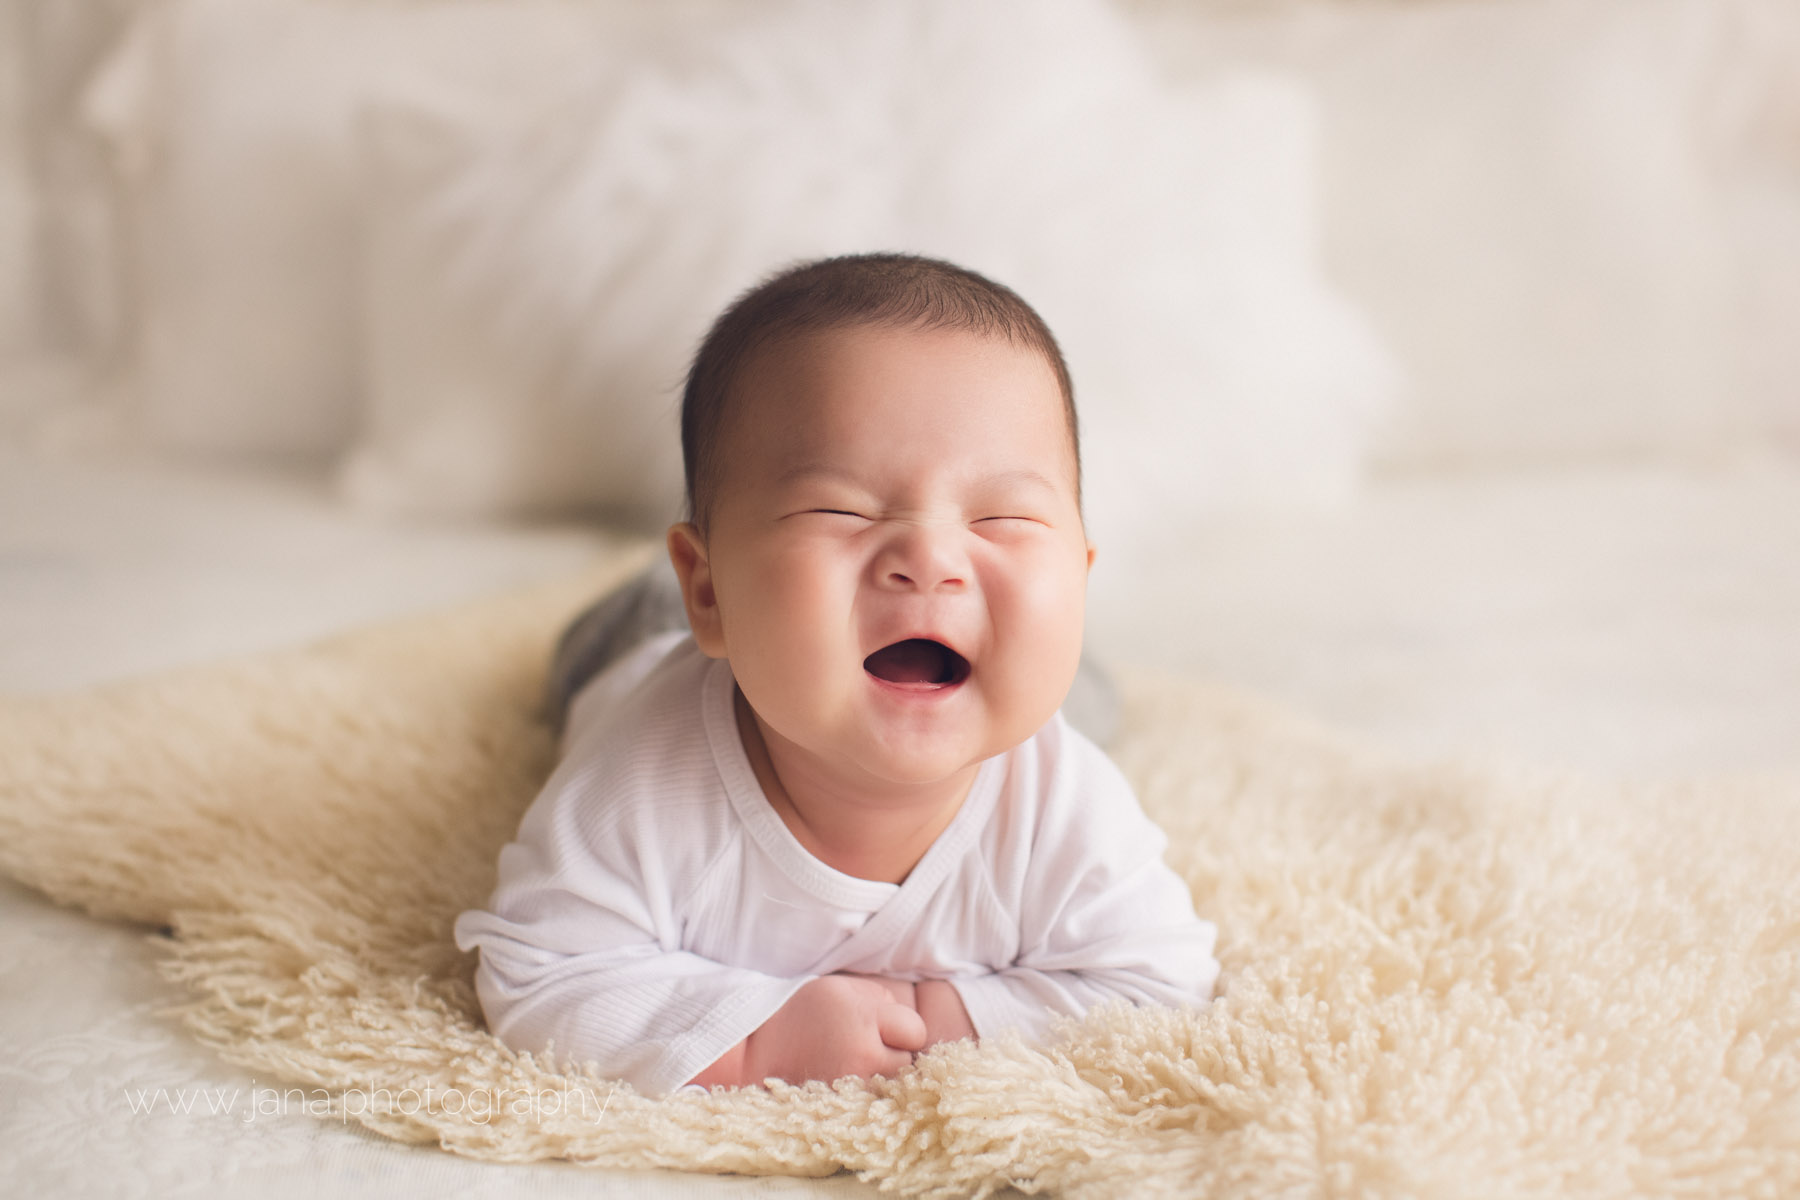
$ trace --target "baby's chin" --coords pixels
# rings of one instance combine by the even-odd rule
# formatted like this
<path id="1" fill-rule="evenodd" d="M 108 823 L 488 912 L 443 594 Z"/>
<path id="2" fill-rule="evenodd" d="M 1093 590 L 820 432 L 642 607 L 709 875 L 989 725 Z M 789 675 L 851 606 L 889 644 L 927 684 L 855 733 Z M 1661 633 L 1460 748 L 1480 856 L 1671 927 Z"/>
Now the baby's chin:
<path id="1" fill-rule="evenodd" d="M 781 735 L 838 776 L 841 786 L 871 793 L 926 788 L 962 777 L 988 759 L 1012 749 L 1029 739 L 1055 714 L 1055 707 L 1047 705 L 997 721 L 990 712 L 976 680 L 977 686 L 950 711 L 919 714 L 915 725 L 880 703 L 865 708 L 855 697 L 845 697 L 837 707 L 815 711 L 795 724 L 812 727 L 807 731 L 776 725 Z"/>
<path id="2" fill-rule="evenodd" d="M 1015 739 L 995 732 L 983 737 L 968 737 L 965 730 L 948 736 L 935 732 L 888 738 L 862 747 L 853 757 L 859 773 L 867 776 L 873 785 L 900 788 L 909 787 L 924 788 L 965 777 L 986 760 L 1013 748 L 1025 740 L 1029 732 Z"/>

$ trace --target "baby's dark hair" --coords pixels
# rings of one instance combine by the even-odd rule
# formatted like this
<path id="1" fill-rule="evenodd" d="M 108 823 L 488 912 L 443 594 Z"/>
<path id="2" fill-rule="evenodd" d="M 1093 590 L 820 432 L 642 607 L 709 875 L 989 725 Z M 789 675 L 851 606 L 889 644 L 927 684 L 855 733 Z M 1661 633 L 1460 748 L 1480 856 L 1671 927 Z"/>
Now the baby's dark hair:
<path id="1" fill-rule="evenodd" d="M 813 332 L 867 326 L 965 331 L 1006 341 L 1041 354 L 1054 373 L 1061 394 L 1075 465 L 1077 498 L 1080 494 L 1079 435 L 1072 383 L 1063 355 L 1044 320 L 1015 291 L 964 268 L 934 258 L 892 253 L 871 253 L 819 259 L 782 270 L 736 299 L 713 324 L 693 359 L 682 396 L 681 429 L 689 519 L 705 533 L 722 466 L 718 443 L 733 385 L 745 365 L 758 350 L 786 338 Z"/>

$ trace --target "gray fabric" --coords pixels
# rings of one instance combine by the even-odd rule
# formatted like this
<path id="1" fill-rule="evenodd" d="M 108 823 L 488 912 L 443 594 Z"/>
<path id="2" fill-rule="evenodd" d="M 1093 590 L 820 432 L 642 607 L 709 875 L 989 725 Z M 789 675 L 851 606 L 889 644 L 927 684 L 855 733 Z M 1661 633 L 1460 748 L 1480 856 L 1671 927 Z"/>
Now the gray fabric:
<path id="1" fill-rule="evenodd" d="M 655 634 L 688 627 L 678 580 L 667 558 L 660 558 L 631 580 L 580 614 L 562 634 L 554 654 L 546 701 L 553 724 L 560 730 L 570 702 L 582 686 L 637 643 Z M 1106 671 L 1084 653 L 1063 710 L 1066 719 L 1090 739 L 1104 746 L 1117 730 L 1121 705 L 1115 686 Z"/>
<path id="2" fill-rule="evenodd" d="M 554 726 L 560 731 L 573 696 L 594 676 L 644 639 L 666 631 L 688 628 L 687 618 L 678 580 L 669 559 L 661 556 L 630 581 L 604 597 L 574 619 L 558 640 L 548 681 L 547 708 Z"/>

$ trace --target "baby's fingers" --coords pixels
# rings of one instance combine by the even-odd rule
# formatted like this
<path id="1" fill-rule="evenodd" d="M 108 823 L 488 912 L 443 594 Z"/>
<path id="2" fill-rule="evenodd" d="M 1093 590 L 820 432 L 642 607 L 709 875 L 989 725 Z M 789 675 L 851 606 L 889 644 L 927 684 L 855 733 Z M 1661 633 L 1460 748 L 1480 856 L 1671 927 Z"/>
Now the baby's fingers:
<path id="1" fill-rule="evenodd" d="M 876 1008 L 877 1029 L 883 1043 L 895 1049 L 912 1052 L 924 1049 L 928 1040 L 927 1028 L 924 1021 L 914 1009 L 898 1003 L 885 1003 Z"/>

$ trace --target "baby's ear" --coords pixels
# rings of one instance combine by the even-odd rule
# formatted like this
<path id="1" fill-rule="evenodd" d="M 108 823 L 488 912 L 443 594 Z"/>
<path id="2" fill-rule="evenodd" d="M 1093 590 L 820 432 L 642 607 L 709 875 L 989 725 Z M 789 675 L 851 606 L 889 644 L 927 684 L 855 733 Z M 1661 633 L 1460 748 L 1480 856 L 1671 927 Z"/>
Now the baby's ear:
<path id="1" fill-rule="evenodd" d="M 682 522 L 669 528 L 666 541 L 668 553 L 681 587 L 688 620 L 697 645 L 702 652 L 713 658 L 725 658 L 721 619 L 711 576 L 704 538 L 691 522 Z"/>

